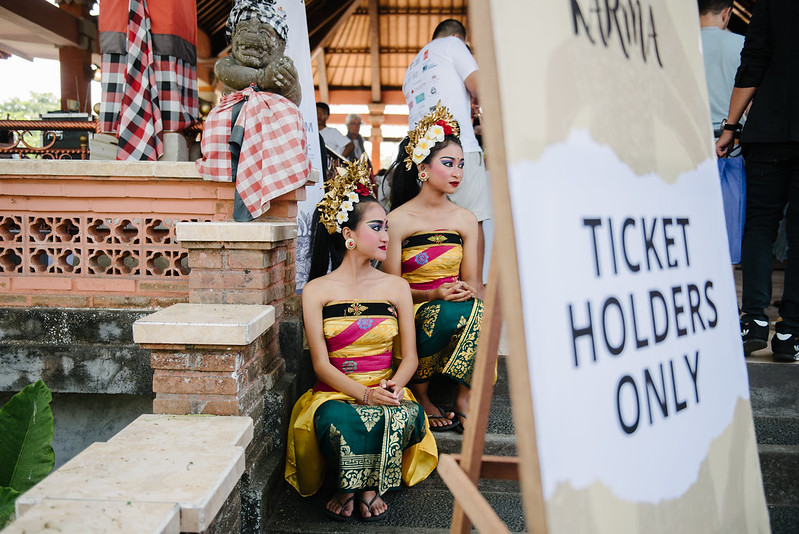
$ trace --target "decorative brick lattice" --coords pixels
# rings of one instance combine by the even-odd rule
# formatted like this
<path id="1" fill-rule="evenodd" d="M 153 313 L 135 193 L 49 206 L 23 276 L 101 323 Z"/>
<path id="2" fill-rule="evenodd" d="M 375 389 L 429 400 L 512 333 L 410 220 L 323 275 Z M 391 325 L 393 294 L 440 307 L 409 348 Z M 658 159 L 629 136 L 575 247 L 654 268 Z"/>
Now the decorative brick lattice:
<path id="1" fill-rule="evenodd" d="M 0 273 L 23 275 L 63 275 L 83 277 L 109 277 L 174 279 L 189 276 L 188 252 L 180 248 L 175 239 L 175 226 L 179 220 L 166 217 L 158 218 L 151 215 L 101 216 L 84 215 L 64 216 L 52 216 L 5 214 L 0 213 Z"/>

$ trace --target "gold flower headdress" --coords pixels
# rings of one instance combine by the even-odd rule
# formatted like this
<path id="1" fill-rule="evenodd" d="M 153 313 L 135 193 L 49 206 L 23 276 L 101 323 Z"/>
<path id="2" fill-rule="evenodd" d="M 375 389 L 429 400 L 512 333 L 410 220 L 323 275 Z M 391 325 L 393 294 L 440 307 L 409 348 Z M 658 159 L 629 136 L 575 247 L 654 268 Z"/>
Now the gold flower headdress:
<path id="1" fill-rule="evenodd" d="M 359 195 L 368 196 L 373 195 L 367 156 L 364 153 L 358 161 L 350 162 L 343 166 L 338 166 L 336 175 L 324 183 L 325 193 L 322 199 L 317 205 L 320 211 L 320 220 L 330 234 L 341 232 L 343 224 L 348 221 L 349 213 L 359 201 Z"/>
<path id="2" fill-rule="evenodd" d="M 439 100 L 435 109 L 421 119 L 414 130 L 408 133 L 410 141 L 405 148 L 409 156 L 405 158 L 406 170 L 410 170 L 414 163 L 419 164 L 429 155 L 430 151 L 435 144 L 444 140 L 446 135 L 454 135 L 459 138 L 460 133 L 458 124 L 448 109 Z"/>

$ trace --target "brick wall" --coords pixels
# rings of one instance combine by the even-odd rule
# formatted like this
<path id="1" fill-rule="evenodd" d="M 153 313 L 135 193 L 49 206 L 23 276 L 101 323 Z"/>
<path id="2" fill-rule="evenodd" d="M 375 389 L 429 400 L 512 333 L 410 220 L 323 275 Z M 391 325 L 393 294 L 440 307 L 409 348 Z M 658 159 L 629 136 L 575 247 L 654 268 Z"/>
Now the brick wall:
<path id="1" fill-rule="evenodd" d="M 221 221 L 232 217 L 234 184 L 203 181 L 193 162 L 167 163 L 76 161 L 6 161 L 0 170 L 0 306 L 15 306 L 125 308 L 162 308 L 177 302 L 186 302 L 189 289 L 187 257 L 175 240 L 175 227 L 179 221 Z"/>

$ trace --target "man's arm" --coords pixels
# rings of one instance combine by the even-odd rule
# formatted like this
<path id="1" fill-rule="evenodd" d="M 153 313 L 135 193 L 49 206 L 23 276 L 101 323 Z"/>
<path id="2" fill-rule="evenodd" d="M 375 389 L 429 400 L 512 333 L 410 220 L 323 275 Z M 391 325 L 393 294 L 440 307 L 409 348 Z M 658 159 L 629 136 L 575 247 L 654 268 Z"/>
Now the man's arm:
<path id="1" fill-rule="evenodd" d="M 734 87 L 730 101 L 730 105 L 726 121 L 730 124 L 735 124 L 739 123 L 744 111 L 754 96 L 757 89 L 756 87 Z M 718 157 L 726 157 L 733 145 L 734 136 L 734 132 L 729 130 L 724 130 L 716 143 L 716 152 Z"/>
<path id="2" fill-rule="evenodd" d="M 478 81 L 477 83 L 478 69 L 469 74 L 464 81 L 464 85 L 465 85 L 470 94 L 473 99 L 478 100 Z"/>

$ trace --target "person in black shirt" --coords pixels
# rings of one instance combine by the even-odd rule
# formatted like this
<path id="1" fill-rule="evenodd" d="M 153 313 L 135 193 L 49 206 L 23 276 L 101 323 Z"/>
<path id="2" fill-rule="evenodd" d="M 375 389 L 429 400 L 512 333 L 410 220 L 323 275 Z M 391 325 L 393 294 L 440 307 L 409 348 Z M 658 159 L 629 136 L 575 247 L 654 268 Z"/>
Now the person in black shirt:
<path id="1" fill-rule="evenodd" d="M 788 253 L 780 314 L 771 343 L 774 359 L 778 361 L 799 361 L 799 75 L 799 3 L 794 0 L 757 0 L 748 29 L 727 117 L 722 124 L 722 133 L 716 145 L 717 156 L 726 157 L 733 146 L 734 134 L 741 129 L 740 120 L 747 105 L 751 102 L 751 108 L 740 138 L 746 163 L 747 185 L 746 219 L 742 249 L 742 268 L 743 282 L 741 332 L 746 355 L 767 346 L 768 320 L 765 311 L 771 300 L 772 247 L 787 203 L 787 221 Z"/>

